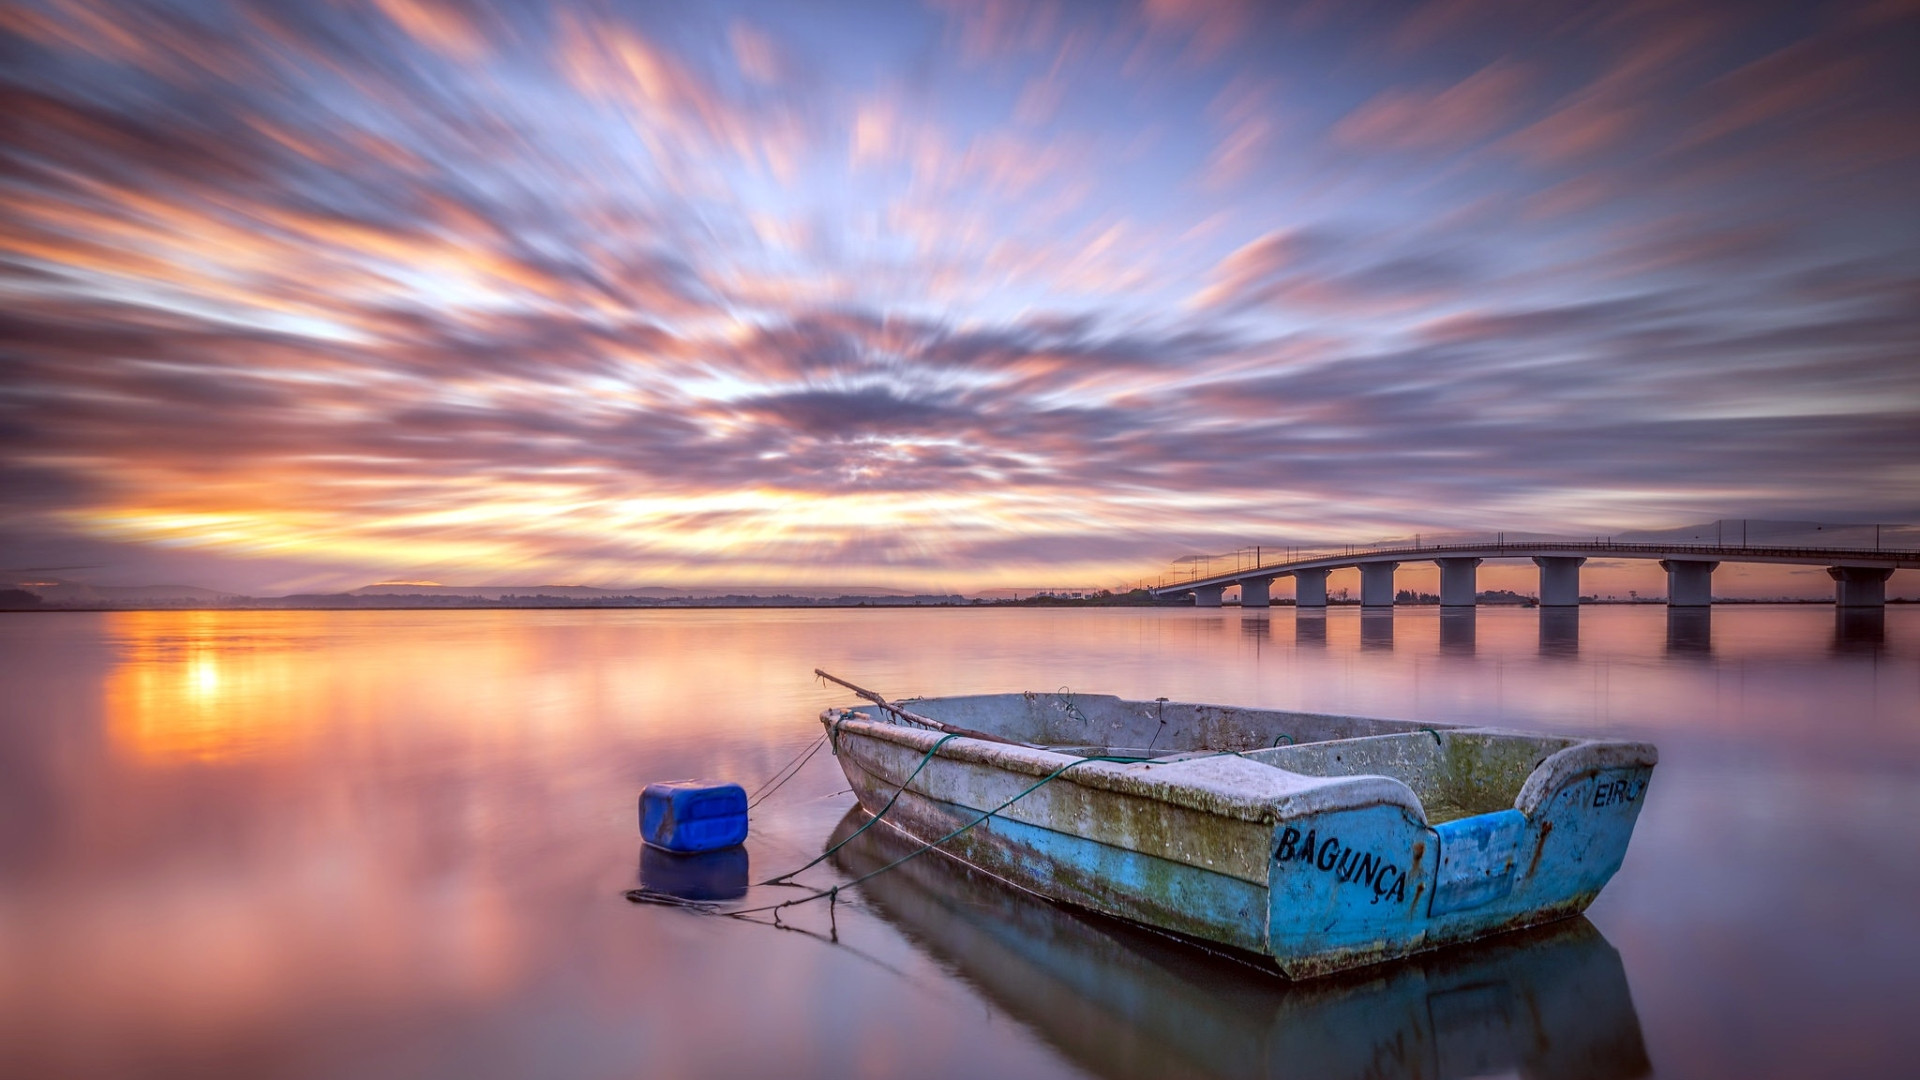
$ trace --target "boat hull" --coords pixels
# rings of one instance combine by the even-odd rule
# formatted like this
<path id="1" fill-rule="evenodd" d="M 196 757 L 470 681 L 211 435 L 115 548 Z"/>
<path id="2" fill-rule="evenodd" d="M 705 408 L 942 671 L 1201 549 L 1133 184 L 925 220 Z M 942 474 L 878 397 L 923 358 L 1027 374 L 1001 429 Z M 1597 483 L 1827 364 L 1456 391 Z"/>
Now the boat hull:
<path id="1" fill-rule="evenodd" d="M 900 758 L 855 736 L 846 739 L 841 759 L 854 793 L 869 815 L 886 808 L 885 822 L 926 844 L 979 820 L 939 848 L 984 872 L 1049 898 L 1253 952 L 1267 952 L 1265 921 L 1269 896 L 1266 885 L 1184 862 L 1090 838 L 1074 826 L 1078 809 L 1017 805 L 981 822 L 980 815 L 1006 799 L 989 777 L 969 776 L 967 768 L 929 768 L 904 792 L 899 785 L 912 770 L 913 760 L 900 769 Z M 1214 821 L 1212 827 L 1232 832 L 1232 824 Z"/>

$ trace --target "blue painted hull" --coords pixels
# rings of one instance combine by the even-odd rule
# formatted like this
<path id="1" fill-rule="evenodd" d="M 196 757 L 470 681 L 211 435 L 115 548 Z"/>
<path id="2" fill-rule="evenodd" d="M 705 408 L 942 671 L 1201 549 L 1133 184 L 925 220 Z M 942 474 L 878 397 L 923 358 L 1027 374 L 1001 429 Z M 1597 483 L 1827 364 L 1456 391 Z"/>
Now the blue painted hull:
<path id="1" fill-rule="evenodd" d="M 1200 706 L 1172 706 L 1180 732 L 1149 753 L 1138 753 L 1140 735 L 1168 736 L 1169 705 L 1080 696 L 1062 716 L 1049 716 L 1036 695 L 946 699 L 953 722 L 1036 744 L 1027 746 L 951 737 L 850 709 L 824 712 L 837 755 L 862 806 L 925 843 L 962 829 L 942 847 L 983 871 L 1049 898 L 1271 957 L 1292 978 L 1317 976 L 1581 913 L 1621 864 L 1657 755 L 1644 744 Z M 915 712 L 940 719 L 943 701 L 916 701 Z M 1080 761 L 1097 750 L 1138 761 Z M 1082 737 L 1098 729 L 1113 737 L 1103 743 Z M 1272 747 L 1277 726 L 1288 741 Z"/>

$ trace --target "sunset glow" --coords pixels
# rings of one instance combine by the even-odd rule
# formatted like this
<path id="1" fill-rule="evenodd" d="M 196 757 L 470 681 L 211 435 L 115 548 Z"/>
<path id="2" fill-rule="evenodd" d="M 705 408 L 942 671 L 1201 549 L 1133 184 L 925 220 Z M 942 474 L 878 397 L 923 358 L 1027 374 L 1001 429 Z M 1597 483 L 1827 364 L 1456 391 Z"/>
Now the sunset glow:
<path id="1" fill-rule="evenodd" d="M 889 587 L 921 592 L 1133 582 L 1185 553 L 1492 529 L 1598 533 L 1732 517 L 1920 521 L 1920 102 L 1912 72 L 1920 20 L 1906 3 L 1259 5 L 1225 0 L 798 5 L 487 4 L 447 0 L 283 4 L 26 0 L 0 10 L 0 561 L 23 572 L 80 565 L 97 580 L 289 593 L 390 582 Z M 174 698 L 231 694 L 234 672 L 188 666 Z"/>

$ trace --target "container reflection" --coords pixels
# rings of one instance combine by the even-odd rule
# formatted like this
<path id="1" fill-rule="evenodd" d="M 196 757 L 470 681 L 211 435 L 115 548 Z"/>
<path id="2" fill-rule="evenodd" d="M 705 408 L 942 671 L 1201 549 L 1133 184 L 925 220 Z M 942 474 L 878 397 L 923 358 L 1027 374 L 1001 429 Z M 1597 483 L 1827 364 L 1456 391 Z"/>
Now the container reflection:
<path id="1" fill-rule="evenodd" d="M 1630 1078 L 1648 1075 L 1650 1065 L 1619 954 L 1584 917 L 1474 945 L 1326 979 L 1292 983 L 1249 960 L 1225 957 L 1136 926 L 1052 904 L 937 854 L 927 854 L 861 885 L 862 902 L 942 965 L 958 974 L 1080 1066 L 1106 1078 L 1171 1076 L 1467 1077 L 1509 1072 L 1524 1077 Z M 861 832 L 831 857 L 836 868 L 849 875 L 865 874 L 914 850 L 915 844 L 884 826 Z M 857 808 L 840 821 L 830 842 L 844 841 L 867 820 Z"/>
<path id="2" fill-rule="evenodd" d="M 708 852 L 686 854 L 670 852 L 643 844 L 640 849 L 638 880 L 641 888 L 687 900 L 698 901 L 733 900 L 745 895 L 749 886 L 750 866 L 747 849 L 743 846 Z"/>

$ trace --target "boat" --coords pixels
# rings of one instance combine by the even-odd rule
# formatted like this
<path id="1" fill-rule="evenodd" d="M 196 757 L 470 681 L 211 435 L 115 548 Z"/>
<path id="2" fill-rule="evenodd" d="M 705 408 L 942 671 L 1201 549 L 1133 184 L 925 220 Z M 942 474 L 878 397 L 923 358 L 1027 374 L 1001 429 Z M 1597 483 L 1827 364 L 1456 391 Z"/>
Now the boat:
<path id="1" fill-rule="evenodd" d="M 819 716 L 854 793 L 867 813 L 916 840 L 1040 896 L 1269 959 L 1291 979 L 1315 977 L 1580 915 L 1620 867 L 1658 757 L 1652 744 L 1508 730 L 1062 692 L 971 695 L 893 702 L 820 671 L 871 703 L 826 708 Z"/>
<path id="2" fill-rule="evenodd" d="M 871 818 L 855 806 L 833 830 L 831 864 L 849 878 L 874 874 L 859 892 L 864 905 L 945 970 L 958 976 L 1090 1075 L 1112 1078 L 1243 1078 L 1522 1077 L 1633 1080 L 1652 1071 L 1620 955 L 1588 918 L 1579 916 L 1403 961 L 1295 983 L 1239 957 L 1223 957 L 1129 922 L 1047 902 L 944 857 L 913 858 L 877 875 L 919 846 L 893 829 L 861 829 Z"/>

